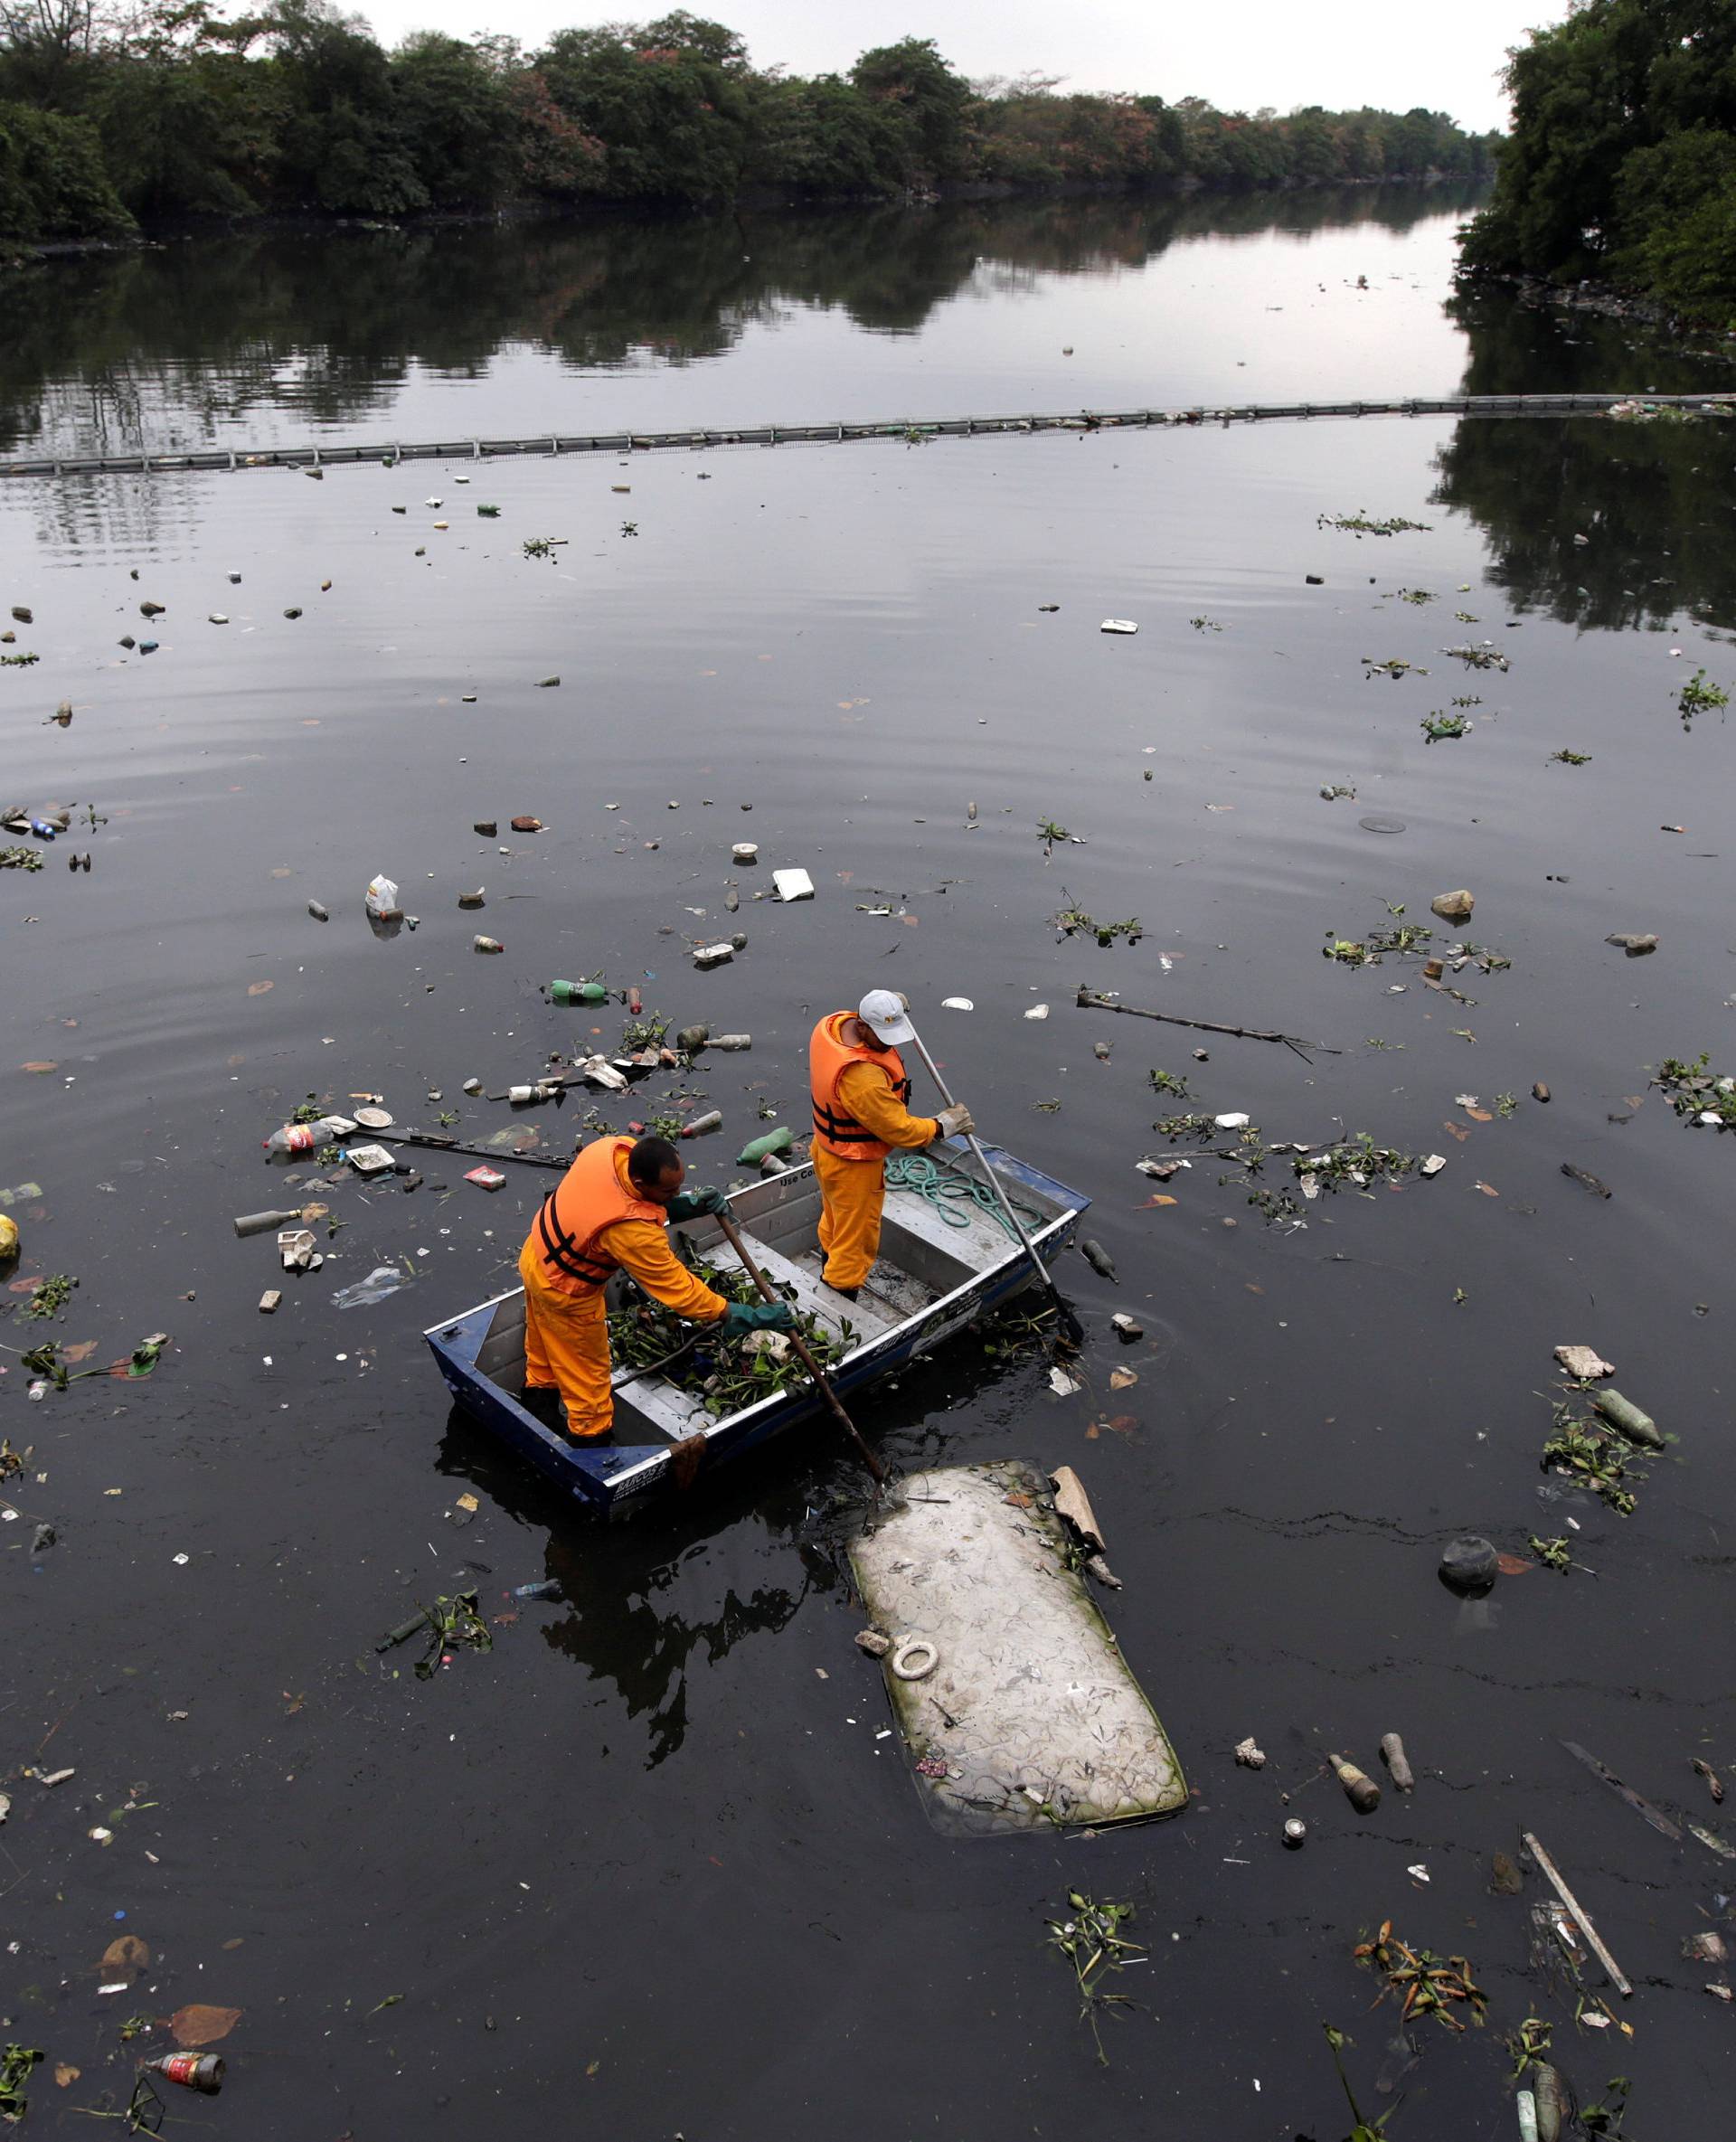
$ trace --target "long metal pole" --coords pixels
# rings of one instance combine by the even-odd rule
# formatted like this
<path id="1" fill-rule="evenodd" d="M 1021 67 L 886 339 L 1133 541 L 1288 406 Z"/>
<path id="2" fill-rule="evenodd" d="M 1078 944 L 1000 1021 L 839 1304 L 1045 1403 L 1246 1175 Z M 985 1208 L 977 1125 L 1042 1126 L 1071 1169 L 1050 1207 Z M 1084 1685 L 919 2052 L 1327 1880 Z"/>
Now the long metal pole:
<path id="1" fill-rule="evenodd" d="M 1063 1298 L 1026 1231 L 1005 1187 L 974 1133 L 967 1134 L 969 1147 L 996 1194 L 1004 1212 L 1033 1269 L 1050 1296 L 1070 1337 L 1076 1342 L 1084 1337 L 1082 1326 Z M 930 1053 L 912 1023 L 911 1036 L 929 1074 L 948 1107 L 958 1105 Z"/>
<path id="2" fill-rule="evenodd" d="M 850 1435 L 877 1486 L 885 1485 L 886 1470 L 863 1439 L 798 1330 L 791 1330 L 787 1335 L 791 1345 L 835 1417 Z M 780 1299 L 750 1254 L 732 1218 L 725 1212 L 716 1215 L 722 1231 L 765 1301 L 777 1306 Z"/>

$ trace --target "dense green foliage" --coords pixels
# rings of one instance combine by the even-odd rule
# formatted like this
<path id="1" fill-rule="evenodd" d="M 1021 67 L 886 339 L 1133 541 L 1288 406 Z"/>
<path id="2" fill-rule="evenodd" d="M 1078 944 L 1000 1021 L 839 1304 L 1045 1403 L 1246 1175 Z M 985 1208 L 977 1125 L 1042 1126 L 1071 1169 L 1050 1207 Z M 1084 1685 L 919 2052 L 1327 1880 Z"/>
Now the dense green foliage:
<path id="1" fill-rule="evenodd" d="M 584 197 L 715 202 L 758 193 L 882 197 L 958 184 L 1265 185 L 1434 173 L 1476 176 L 1488 166 L 1490 146 L 1429 111 L 1227 115 L 1197 99 L 1057 94 L 1050 81 L 968 84 L 928 41 L 911 38 L 863 53 L 847 75 L 803 80 L 754 68 L 740 35 L 681 11 L 646 24 L 561 30 L 533 54 L 509 38 L 416 33 L 388 54 L 362 23 L 319 0 L 272 0 L 261 14 L 222 19 L 201 0 L 155 0 L 110 16 L 112 0 L 0 0 L 0 235 L 104 233 L 134 219 L 306 212 L 371 218 Z"/>
<path id="2" fill-rule="evenodd" d="M 1566 20 L 1512 53 L 1506 79 L 1514 99 L 1513 134 L 1499 148 L 1495 194 L 1467 234 L 1463 259 L 1469 269 L 1533 274 L 1566 281 L 1594 276 L 1628 285 L 1694 312 L 1726 314 L 1736 303 L 1736 8 L 1727 0 L 1582 0 Z"/>

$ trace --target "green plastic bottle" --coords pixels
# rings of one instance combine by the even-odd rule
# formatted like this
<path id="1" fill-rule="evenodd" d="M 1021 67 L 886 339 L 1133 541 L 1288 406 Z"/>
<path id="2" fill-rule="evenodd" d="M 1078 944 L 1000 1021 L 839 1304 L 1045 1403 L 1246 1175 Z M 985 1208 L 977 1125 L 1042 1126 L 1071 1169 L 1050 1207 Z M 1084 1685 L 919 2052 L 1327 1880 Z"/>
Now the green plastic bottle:
<path id="1" fill-rule="evenodd" d="M 554 979 L 548 986 L 549 999 L 556 1005 L 599 1005 L 608 1001 L 610 993 L 603 983 L 590 980 L 576 983 L 562 979 Z"/>
<path id="2" fill-rule="evenodd" d="M 788 1127 L 779 1127 L 746 1144 L 738 1156 L 737 1165 L 756 1165 L 770 1154 L 780 1154 L 789 1149 L 793 1142 L 793 1134 Z"/>

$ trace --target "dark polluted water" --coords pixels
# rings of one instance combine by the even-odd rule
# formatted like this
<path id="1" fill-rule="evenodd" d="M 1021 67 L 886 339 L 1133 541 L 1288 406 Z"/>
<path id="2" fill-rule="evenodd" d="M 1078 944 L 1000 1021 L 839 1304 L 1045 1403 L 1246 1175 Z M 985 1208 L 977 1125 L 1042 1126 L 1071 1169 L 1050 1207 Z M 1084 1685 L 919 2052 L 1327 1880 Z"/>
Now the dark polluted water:
<path id="1" fill-rule="evenodd" d="M 170 1332 L 156 1373 L 29 1398 L 16 1354 L 0 1354 L 0 1431 L 25 1458 L 2 1497 L 0 2038 L 42 2049 L 30 2128 L 84 2132 L 191 2002 L 238 2009 L 222 2100 L 172 2094 L 189 2127 L 276 2137 L 614 2131 L 721 2142 L 824 2128 L 840 2137 L 1115 2130 L 1325 2141 L 1350 2125 L 1319 2024 L 1347 2030 L 1352 2085 L 1396 2138 L 1516 2133 L 1505 2034 L 1536 2015 L 1585 2101 L 1629 2077 L 1634 2134 L 1702 2131 L 1731 2087 L 1731 2017 L 1683 1939 L 1731 1925 L 1731 1861 L 1653 1829 L 1561 1747 L 1577 1741 L 1677 1823 L 1724 1830 L 1694 1761 L 1731 1769 L 1729 1138 L 1675 1117 L 1651 1076 L 1672 1055 L 1736 1072 L 1728 715 L 1678 711 L 1689 679 L 1736 690 L 1729 439 L 1718 422 L 1345 423 L 661 458 L 29 485 L 0 494 L 1 608 L 29 608 L 0 680 L 9 803 L 75 807 L 39 873 L 7 870 L 0 1187 L 24 1238 L 19 1275 L 80 1279 L 57 1320 L 6 1323 L 9 1348 L 52 1337 L 90 1366 Z M 635 1526 L 591 1527 L 448 1410 L 420 1331 L 506 1286 L 542 1178 L 485 1194 L 438 1163 L 415 1193 L 335 1181 L 324 1270 L 288 1281 L 231 1215 L 288 1201 L 259 1145 L 300 1099 L 381 1093 L 403 1122 L 444 1108 L 485 1138 L 507 1118 L 461 1083 L 502 1087 L 619 1015 L 548 1007 L 538 983 L 599 971 L 665 1013 L 753 1033 L 698 1082 L 726 1119 L 694 1173 L 717 1180 L 766 1106 L 799 1126 L 811 1021 L 876 985 L 903 989 L 984 1130 L 1087 1191 L 1117 1283 L 1069 1254 L 1059 1274 L 1090 1328 L 1080 1393 L 1056 1396 L 1043 1359 L 956 1345 L 857 1410 L 901 1467 L 1014 1454 L 1082 1472 L 1126 1586 L 1108 1610 L 1195 1788 L 1179 1820 L 1089 1840 L 958 1844 L 928 1831 L 855 1629 L 840 1551 L 862 1480 L 823 1423 Z M 1353 224 L 1135 232 L 1125 207 L 980 224 L 969 286 L 899 332 L 807 302 L 686 369 L 631 353 L 581 378 L 514 317 L 473 366 L 478 429 L 634 381 L 646 408 L 778 414 L 777 335 L 834 341 L 805 393 L 878 413 L 891 365 L 951 334 L 961 408 L 1052 394 L 1064 309 L 1160 341 L 1162 278 L 1187 264 L 1212 339 L 1173 353 L 1177 380 L 1258 330 L 1276 277 L 1318 299 L 1290 369 L 1274 344 L 1260 392 L 1325 392 L 1330 354 L 1383 386 L 1723 384 L 1712 367 L 1552 317 L 1441 315 L 1453 211 L 1372 218 Z M 1561 1342 L 1593 1345 L 1672 1439 L 1625 1517 L 1540 1468 Z M 1446 1169 L 1326 1194 L 1269 1223 L 1238 1165 L 1152 1127 L 1182 1112 L 1247 1113 L 1268 1144 L 1357 1137 Z M 1490 1888 L 1527 1829 L 1551 1851 L 1636 1988 L 1600 2032 L 1530 1958 L 1532 1902 Z M 1072 1889 L 1135 1905 L 1137 2009 L 1105 2022 L 1105 2071 L 1044 1927 Z M 1481 2032 L 1400 2021 L 1351 1952 L 1386 1919 L 1409 1944 L 1467 1958 L 1489 2005 Z M 147 258 L 40 279 L 31 403 L 65 411 L 108 362 L 85 306 Z M 373 1643 L 424 1599 L 475 1585 L 495 1640 L 424 1681 Z M 335 320 L 319 362 L 353 380 L 333 427 L 445 428 Z M 1321 1763 L 1398 1731 L 1419 1781 L 1359 1817 Z M 895 311 L 937 231 L 865 220 L 850 272 Z M 1317 1041 L 1307 1053 L 1074 1007 L 1080 985 L 1155 1009 Z M 245 317 L 211 305 L 196 398 L 215 437 Z M 1456 1599 L 1434 1571 L 1463 1532 L 1513 1558 L 1486 1600 Z M 730 845 L 813 874 L 812 903 L 756 903 Z M 376 941 L 362 911 L 372 875 L 392 874 L 420 928 Z M 1322 950 L 1410 925 L 1434 937 L 1359 967 Z M 1052 924 L 1065 907 L 1142 927 L 1108 949 Z M 749 949 L 706 975 L 686 951 L 740 923 Z M 1070 380 L 1082 402 L 1126 384 L 1100 349 Z M 371 1307 L 333 1297 L 383 1263 L 407 1282 Z M 301 437 L 306 409 L 266 392 L 246 418 Z M 1048 313 L 1043 364 L 1005 377 L 1033 313 Z M 1423 959 L 1469 939 L 1487 958 L 1425 982 Z M 1384 537 L 1321 526 L 1321 515 L 1420 524 Z M 1252 1187 L 1298 1194 L 1289 1156 L 1270 1155 Z M 1529 1536 L 1569 1540 L 1572 1571 L 1536 1567 Z M 1430 900 L 1465 887 L 1472 921 L 1438 921 Z M 574 1110 L 530 1118 L 562 1146 Z M 552 1575 L 563 1602 L 507 1596 Z"/>

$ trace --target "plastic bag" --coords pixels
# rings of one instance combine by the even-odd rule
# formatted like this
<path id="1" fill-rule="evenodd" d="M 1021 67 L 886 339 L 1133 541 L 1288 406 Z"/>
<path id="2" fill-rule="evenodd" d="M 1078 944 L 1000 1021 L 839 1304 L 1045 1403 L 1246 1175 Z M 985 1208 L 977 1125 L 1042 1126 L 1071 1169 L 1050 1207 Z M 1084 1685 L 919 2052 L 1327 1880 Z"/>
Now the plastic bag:
<path id="1" fill-rule="evenodd" d="M 376 875 L 368 884 L 365 898 L 368 913 L 382 919 L 398 912 L 399 888 L 396 882 L 384 875 Z"/>

